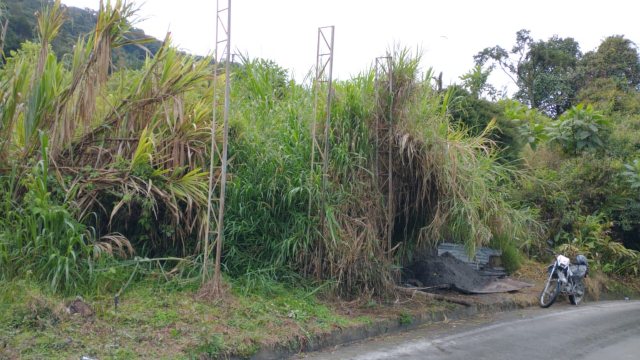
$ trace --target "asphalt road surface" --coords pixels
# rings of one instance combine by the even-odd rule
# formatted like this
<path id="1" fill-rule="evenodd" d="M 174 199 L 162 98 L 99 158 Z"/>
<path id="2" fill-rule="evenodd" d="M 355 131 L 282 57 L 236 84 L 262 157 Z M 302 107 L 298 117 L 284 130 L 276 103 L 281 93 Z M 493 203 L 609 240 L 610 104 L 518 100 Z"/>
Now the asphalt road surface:
<path id="1" fill-rule="evenodd" d="M 340 347 L 323 352 L 300 355 L 299 358 L 332 360 L 337 359 L 462 359 L 466 360 L 485 359 L 497 360 L 532 359 L 640 360 L 640 301 L 622 301 L 618 302 L 600 302 L 573 306 L 555 303 L 550 309 L 530 309 L 432 325 L 405 333 L 367 341 L 344 347 Z"/>

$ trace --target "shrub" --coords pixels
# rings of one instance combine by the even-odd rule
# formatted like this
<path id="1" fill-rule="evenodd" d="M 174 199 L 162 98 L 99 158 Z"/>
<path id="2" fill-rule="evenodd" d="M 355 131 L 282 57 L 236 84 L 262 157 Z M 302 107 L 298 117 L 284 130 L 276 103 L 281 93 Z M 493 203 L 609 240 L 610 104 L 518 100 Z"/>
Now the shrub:
<path id="1" fill-rule="evenodd" d="M 38 280 L 44 281 L 54 290 L 69 292 L 90 281 L 94 248 L 90 245 L 94 239 L 90 229 L 78 222 L 65 203 L 53 198 L 50 189 L 50 177 L 48 169 L 47 146 L 48 141 L 46 135 L 41 135 L 42 147 L 42 157 L 20 183 L 27 193 L 17 202 L 11 197 L 17 189 L 16 171 L 0 180 L 3 186 L 3 218 L 0 223 L 0 272 L 5 279 L 29 274 Z"/>
<path id="2" fill-rule="evenodd" d="M 557 121 L 553 122 L 549 130 L 551 142 L 559 143 L 565 153 L 575 155 L 585 151 L 602 151 L 606 146 L 606 142 L 610 132 L 611 125 L 610 120 L 606 118 L 594 109 L 592 105 L 588 105 L 578 104 L 561 115 Z"/>
<path id="3" fill-rule="evenodd" d="M 501 259 L 502 265 L 508 273 L 513 273 L 519 269 L 522 265 L 524 257 L 514 240 L 508 237 L 504 236 L 499 236 L 501 237 L 496 237 L 491 241 L 490 246 L 493 248 L 500 249 L 502 252 Z"/>

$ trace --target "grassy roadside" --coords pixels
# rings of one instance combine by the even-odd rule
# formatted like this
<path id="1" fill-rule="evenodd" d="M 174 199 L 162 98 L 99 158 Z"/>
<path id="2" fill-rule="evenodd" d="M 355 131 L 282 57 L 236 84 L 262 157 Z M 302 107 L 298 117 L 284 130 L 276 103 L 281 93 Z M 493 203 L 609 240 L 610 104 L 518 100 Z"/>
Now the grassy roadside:
<path id="1" fill-rule="evenodd" d="M 445 304 L 426 304 L 418 299 L 401 301 L 390 301 L 387 305 L 373 300 L 348 303 L 335 301 L 322 301 L 300 289 L 290 289 L 271 283 L 268 290 L 244 294 L 232 285 L 224 298 L 211 302 L 198 301 L 194 289 L 175 289 L 153 282 L 136 283 L 123 295 L 116 312 L 112 296 L 84 299 L 93 311 L 92 315 L 69 314 L 67 307 L 73 298 L 63 298 L 43 292 L 39 286 L 25 281 L 0 283 L 0 359 L 55 359 L 78 358 L 83 355 L 104 359 L 147 358 L 177 359 L 215 357 L 230 353 L 249 357 L 261 346 L 305 341 L 312 334 L 328 333 L 334 329 L 368 324 L 380 319 L 393 319 L 408 321 L 412 314 L 425 310 L 425 306 L 445 309 Z"/>
<path id="2" fill-rule="evenodd" d="M 92 309 L 92 315 L 69 314 L 67 307 L 74 298 L 63 298 L 42 291 L 40 286 L 26 281 L 0 283 L 0 359 L 57 359 L 78 358 L 83 355 L 104 359 L 150 358 L 170 359 L 215 358 L 231 354 L 249 357 L 264 346 L 301 343 L 318 334 L 327 334 L 334 330 L 371 324 L 383 320 L 396 320 L 402 324 L 410 323 L 414 317 L 421 314 L 449 309 L 453 305 L 416 298 L 393 298 L 385 300 L 369 299 L 351 302 L 322 300 L 305 290 L 288 288 L 276 283 L 265 284 L 253 292 L 245 292 L 240 284 L 231 282 L 225 297 L 212 302 L 197 300 L 195 285 L 177 287 L 173 284 L 145 281 L 134 283 L 122 296 L 116 312 L 112 295 L 83 299 Z M 536 284 L 533 288 L 514 294 L 498 294 L 475 296 L 462 296 L 468 300 L 485 305 L 509 299 L 520 306 L 533 304 L 543 278 L 543 265 L 528 260 L 514 276 Z M 608 279 L 601 275 L 594 275 L 589 280 L 592 294 L 604 298 L 608 295 L 638 297 L 640 286 L 637 280 Z"/>

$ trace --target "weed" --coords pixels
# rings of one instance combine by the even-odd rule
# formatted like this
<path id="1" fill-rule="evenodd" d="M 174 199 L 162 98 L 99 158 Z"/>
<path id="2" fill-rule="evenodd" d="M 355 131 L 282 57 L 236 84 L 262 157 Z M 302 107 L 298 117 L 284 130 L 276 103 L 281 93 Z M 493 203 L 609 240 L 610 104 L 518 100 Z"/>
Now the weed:
<path id="1" fill-rule="evenodd" d="M 202 341 L 200 345 L 195 348 L 192 352 L 192 357 L 199 358 L 205 356 L 208 358 L 216 358 L 224 352 L 225 348 L 224 337 L 220 334 L 212 334 Z"/>
<path id="2" fill-rule="evenodd" d="M 157 310 L 153 316 L 150 320 L 151 324 L 155 327 L 165 327 L 175 322 L 179 317 L 178 313 L 174 310 Z"/>
<path id="3" fill-rule="evenodd" d="M 402 311 L 398 316 L 398 320 L 400 324 L 404 326 L 409 325 L 413 323 L 413 317 L 409 313 Z"/>
<path id="4" fill-rule="evenodd" d="M 260 348 L 259 347 L 258 343 L 252 339 L 248 339 L 237 346 L 236 351 L 235 351 L 238 356 L 243 357 L 249 358 L 253 355 L 257 353 Z"/>

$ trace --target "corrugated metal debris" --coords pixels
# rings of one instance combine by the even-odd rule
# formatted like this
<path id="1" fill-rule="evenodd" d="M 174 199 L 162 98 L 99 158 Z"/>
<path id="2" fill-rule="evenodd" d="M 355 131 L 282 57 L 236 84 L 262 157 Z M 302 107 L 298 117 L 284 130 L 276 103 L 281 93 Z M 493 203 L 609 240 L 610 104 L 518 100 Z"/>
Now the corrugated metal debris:
<path id="1" fill-rule="evenodd" d="M 442 256 L 444 253 L 448 252 L 456 258 L 468 264 L 476 266 L 476 268 L 485 268 L 490 262 L 492 257 L 500 257 L 502 253 L 500 250 L 493 249 L 486 247 L 481 247 L 477 249 L 475 256 L 473 259 L 469 257 L 464 246 L 460 244 L 448 243 L 441 243 L 438 247 L 438 256 Z"/>
<path id="2" fill-rule="evenodd" d="M 469 265 L 479 272 L 482 276 L 502 277 L 507 275 L 505 269 L 499 265 L 501 264 L 500 258 L 502 254 L 500 250 L 484 247 L 478 248 L 473 259 L 469 257 L 464 246 L 460 244 L 448 243 L 442 243 L 437 247 L 438 256 L 448 253 L 457 259 Z"/>
<path id="3" fill-rule="evenodd" d="M 446 285 L 465 293 L 474 293 L 478 294 L 516 291 L 532 285 L 527 283 L 508 278 L 505 270 L 501 265 L 501 251 L 485 247 L 478 248 L 474 256 L 470 259 L 463 245 L 451 243 L 441 243 L 437 249 L 437 257 L 427 257 L 415 263 L 410 269 L 415 279 L 425 286 Z"/>

